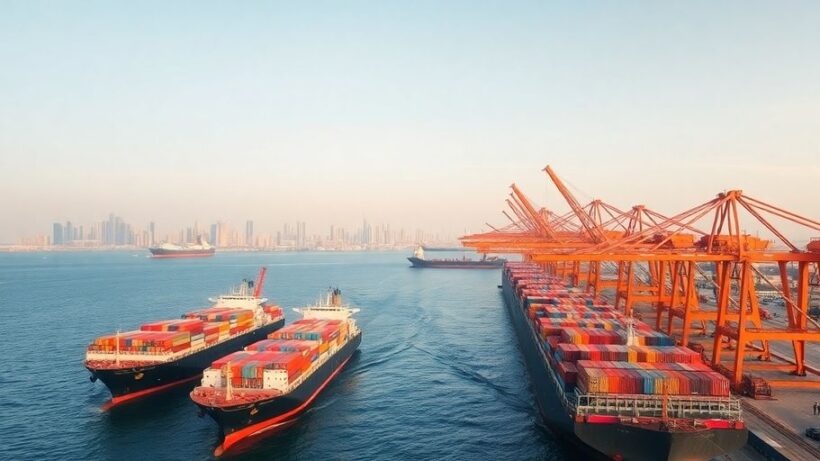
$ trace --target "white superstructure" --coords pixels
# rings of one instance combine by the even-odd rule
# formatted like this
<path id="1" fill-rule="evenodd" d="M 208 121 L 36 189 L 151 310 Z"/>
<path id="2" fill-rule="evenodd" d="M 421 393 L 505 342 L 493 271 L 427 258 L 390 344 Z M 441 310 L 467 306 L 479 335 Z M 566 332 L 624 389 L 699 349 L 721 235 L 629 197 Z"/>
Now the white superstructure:
<path id="1" fill-rule="evenodd" d="M 339 289 L 331 289 L 325 296 L 319 299 L 315 305 L 292 309 L 296 312 L 301 314 L 304 319 L 343 320 L 347 320 L 352 328 L 351 333 L 356 330 L 355 321 L 350 317 L 360 311 L 360 309 L 342 305 L 341 292 Z"/>

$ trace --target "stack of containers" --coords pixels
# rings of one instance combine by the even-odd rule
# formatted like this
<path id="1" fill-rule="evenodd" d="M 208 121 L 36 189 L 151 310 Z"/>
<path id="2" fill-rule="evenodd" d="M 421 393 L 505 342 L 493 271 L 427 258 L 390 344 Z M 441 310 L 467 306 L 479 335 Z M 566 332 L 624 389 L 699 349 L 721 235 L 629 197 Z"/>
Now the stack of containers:
<path id="1" fill-rule="evenodd" d="M 227 325 L 220 328 L 220 338 L 231 335 L 236 334 L 254 327 L 254 311 L 246 309 L 215 307 L 186 313 L 183 318 L 190 319 L 199 319 L 208 323 L 223 322 Z"/>
<path id="2" fill-rule="evenodd" d="M 653 364 L 635 363 L 632 368 L 625 368 L 612 366 L 612 362 L 601 362 L 579 361 L 577 365 L 577 385 L 582 392 L 593 394 L 605 394 L 692 395 L 729 396 L 729 384 L 727 379 L 714 371 L 708 370 L 685 371 L 669 369 L 652 368 Z"/>
<path id="3" fill-rule="evenodd" d="M 696 395 L 729 396 L 729 382 L 724 376 L 711 370 L 696 352 L 684 347 L 676 346 L 673 338 L 654 330 L 643 322 L 632 321 L 637 345 L 626 346 L 626 317 L 611 306 L 594 297 L 567 287 L 560 279 L 547 276 L 536 265 L 528 263 L 507 263 L 504 273 L 518 300 L 539 336 L 549 365 L 555 372 L 565 392 L 571 392 L 576 385 L 582 393 L 668 395 Z"/>
<path id="4" fill-rule="evenodd" d="M 223 380 L 227 378 L 229 368 L 231 373 L 231 384 L 236 387 L 261 389 L 263 385 L 264 370 L 269 369 L 287 369 L 288 379 L 291 382 L 298 378 L 310 365 L 310 359 L 300 352 L 260 351 L 239 351 L 212 362 L 211 368 L 220 369 Z"/>
<path id="5" fill-rule="evenodd" d="M 682 363 L 691 364 L 701 362 L 701 356 L 695 352 L 687 348 L 679 346 L 665 346 L 657 347 L 617 345 L 593 345 L 557 344 L 554 352 L 556 360 L 560 361 L 575 362 L 580 360 L 603 361 L 612 361 L 632 363 Z"/>
<path id="6" fill-rule="evenodd" d="M 185 331 L 190 333 L 190 347 L 195 349 L 205 345 L 204 322 L 199 319 L 178 319 L 174 320 L 167 320 L 148 323 L 140 326 L 140 330 L 145 331 Z"/>
<path id="7" fill-rule="evenodd" d="M 340 320 L 301 319 L 270 334 L 268 337 L 272 339 L 304 340 L 317 341 L 319 344 L 319 352 L 323 353 L 333 346 L 339 345 L 340 340 L 347 337 L 347 323 Z"/>
<path id="8" fill-rule="evenodd" d="M 543 317 L 565 319 L 616 319 L 620 317 L 609 309 L 605 309 L 598 306 L 593 307 L 589 306 L 564 306 L 533 303 L 528 306 L 528 316 L 532 319 L 539 317 Z"/>
<path id="9" fill-rule="evenodd" d="M 616 331 L 594 328 L 567 327 L 560 331 L 560 342 L 574 344 L 622 344 L 623 342 L 620 332 Z"/>
<path id="10" fill-rule="evenodd" d="M 266 339 L 255 343 L 246 347 L 245 351 L 253 351 L 298 352 L 309 358 L 311 362 L 318 359 L 319 349 L 319 343 L 315 341 L 294 340 Z"/>
<path id="11" fill-rule="evenodd" d="M 537 318 L 534 323 L 537 327 L 543 339 L 548 339 L 549 336 L 560 335 L 563 330 L 570 327 L 579 328 L 586 328 L 610 330 L 620 329 L 624 327 L 620 321 L 612 319 L 583 319 L 571 320 L 547 318 Z"/>
<path id="12" fill-rule="evenodd" d="M 309 369 L 312 363 L 318 359 L 319 355 L 347 338 L 348 332 L 348 322 L 338 320 L 302 319 L 270 334 L 269 338 L 250 345 L 243 350 L 228 355 L 212 363 L 211 368 L 221 370 L 222 379 L 227 379 L 228 369 L 231 373 L 231 384 L 237 388 L 263 388 L 264 370 L 273 369 L 286 369 L 290 383 Z"/>
<path id="13" fill-rule="evenodd" d="M 178 352 L 187 349 L 191 346 L 191 333 L 186 331 L 133 331 L 119 334 L 119 352 L 126 353 L 155 354 L 165 354 Z M 117 335 L 111 335 L 98 338 L 88 347 L 88 351 L 113 353 L 117 351 Z"/>
<path id="14" fill-rule="evenodd" d="M 205 343 L 208 345 L 218 342 L 221 336 L 227 337 L 229 333 L 228 327 L 229 327 L 228 323 L 224 322 L 203 322 L 203 331 Z"/>

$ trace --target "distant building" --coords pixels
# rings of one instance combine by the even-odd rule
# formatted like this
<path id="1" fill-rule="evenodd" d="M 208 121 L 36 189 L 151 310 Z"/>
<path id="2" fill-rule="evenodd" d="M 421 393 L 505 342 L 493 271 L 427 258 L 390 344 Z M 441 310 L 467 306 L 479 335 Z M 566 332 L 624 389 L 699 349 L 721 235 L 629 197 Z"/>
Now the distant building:
<path id="1" fill-rule="evenodd" d="M 71 221 L 67 221 L 64 228 L 64 244 L 70 244 L 75 240 L 75 231 Z"/>
<path id="2" fill-rule="evenodd" d="M 254 246 L 253 236 L 254 238 L 253 221 L 251 220 L 246 221 L 245 238 L 245 245 L 249 247 Z"/>
<path id="3" fill-rule="evenodd" d="M 63 225 L 60 223 L 53 223 L 53 230 L 52 241 L 53 245 L 64 245 L 64 234 Z"/>
<path id="4" fill-rule="evenodd" d="M 306 222 L 297 222 L 297 229 L 296 242 L 297 248 L 306 248 Z"/>

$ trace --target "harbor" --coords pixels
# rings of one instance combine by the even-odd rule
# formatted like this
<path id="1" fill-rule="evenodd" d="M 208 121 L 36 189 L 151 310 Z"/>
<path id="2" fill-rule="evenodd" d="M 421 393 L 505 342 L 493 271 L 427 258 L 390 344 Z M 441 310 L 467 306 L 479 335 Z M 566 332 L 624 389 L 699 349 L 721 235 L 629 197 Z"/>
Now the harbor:
<path id="1" fill-rule="evenodd" d="M 539 272 L 531 288 L 563 286 L 589 302 L 612 302 L 616 312 L 649 325 L 672 338 L 672 342 L 698 354 L 705 363 L 731 383 L 732 392 L 738 399 L 736 424 L 746 425 L 742 413 L 751 421 L 749 445 L 765 457 L 777 459 L 812 459 L 820 454 L 810 434 L 817 418 L 817 391 L 820 387 L 820 326 L 813 315 L 819 301 L 813 297 L 820 275 L 820 255 L 814 240 L 800 249 L 768 220 L 773 218 L 820 233 L 820 223 L 735 191 L 718 193 L 716 198 L 689 210 L 666 216 L 639 204 L 625 212 L 597 198 L 582 206 L 555 171 L 547 165 L 545 180 L 552 183 L 571 211 L 564 215 L 536 206 L 514 183 L 508 204 L 514 216 L 506 227 L 462 237 L 463 244 L 480 252 L 517 253 L 530 265 L 521 270 Z M 630 344 L 622 338 L 611 342 L 594 337 L 608 332 L 599 325 L 587 331 L 591 339 L 608 344 Z M 769 239 L 740 232 L 753 222 L 768 231 Z M 576 409 L 587 396 L 580 394 L 569 397 L 569 405 Z M 508 304 L 529 305 L 525 290 L 520 300 L 507 296 Z M 596 448 L 610 457 L 620 457 L 616 448 Z M 541 410 L 545 418 L 559 409 L 555 404 Z M 711 224 L 711 233 L 697 228 Z M 629 418 L 616 413 L 622 425 Z M 545 357 L 551 360 L 549 346 Z M 757 287 L 767 286 L 760 294 Z"/>
<path id="2" fill-rule="evenodd" d="M 313 461 L 820 461 L 820 115 L 820 2 L 327 2 L 54 2 L 7 0 L 0 3 L 0 374 L 0 461 Z"/>

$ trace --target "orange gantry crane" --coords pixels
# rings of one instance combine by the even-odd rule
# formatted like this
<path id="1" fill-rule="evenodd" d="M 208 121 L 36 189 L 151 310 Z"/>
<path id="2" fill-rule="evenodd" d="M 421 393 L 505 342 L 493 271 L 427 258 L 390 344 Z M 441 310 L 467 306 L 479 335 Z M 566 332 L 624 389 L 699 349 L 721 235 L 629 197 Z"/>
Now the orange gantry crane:
<path id="1" fill-rule="evenodd" d="M 657 309 L 656 327 L 661 330 L 662 316 L 667 313 L 666 331 L 672 335 L 675 320 L 681 320 L 681 342 L 688 345 L 693 323 L 699 323 L 704 333 L 710 321 L 715 324 L 711 363 L 730 377 L 737 390 L 749 385 L 750 377 L 743 372 L 750 351 L 757 353 L 760 360 L 747 366 L 756 370 L 784 370 L 798 376 L 820 373 L 806 363 L 806 343 L 820 341 L 820 325 L 809 316 L 810 290 L 817 286 L 820 272 L 820 240 L 811 242 L 806 250 L 799 248 L 771 223 L 771 218 L 779 219 L 814 232 L 820 231 L 820 223 L 748 196 L 736 190 L 719 194 L 713 199 L 669 218 L 640 205 L 625 213 L 600 201 L 582 207 L 548 166 L 546 171 L 572 210 L 571 215 L 558 218 L 552 213 L 534 212 L 534 208 L 515 201 L 519 222 L 506 232 L 493 232 L 462 237 L 463 244 L 488 252 L 516 252 L 577 284 L 581 281 L 596 294 L 604 287 L 615 287 L 615 303 L 630 313 L 635 303 L 649 303 Z M 757 281 L 763 281 L 785 301 L 786 325 L 780 328 L 762 320 Z M 701 307 L 696 282 L 698 275 L 713 287 L 716 307 L 710 309 Z M 741 214 L 752 216 L 752 222 L 774 235 L 776 243 L 745 233 L 740 218 Z M 820 387 L 819 380 L 769 379 L 770 385 Z M 617 264 L 616 278 L 605 281 L 599 277 L 602 263 Z M 787 341 L 791 346 L 789 353 L 770 349 L 771 341 Z M 774 281 L 759 269 L 762 264 L 777 267 Z M 708 233 L 695 226 L 703 221 L 712 225 Z M 529 202 L 515 186 L 512 197 Z M 734 347 L 733 358 L 725 358 L 727 347 Z M 780 364 L 768 362 L 773 358 L 780 359 Z M 555 224 L 565 226 L 556 232 Z M 571 228 L 572 217 L 578 221 Z"/>

